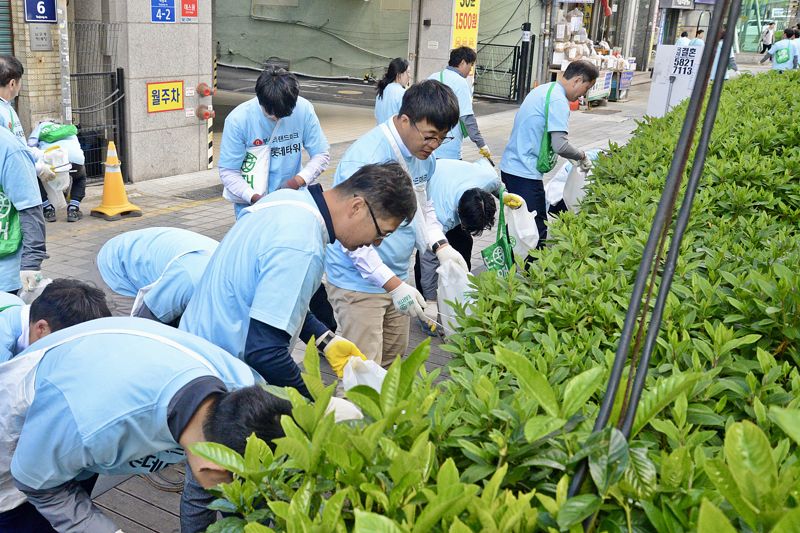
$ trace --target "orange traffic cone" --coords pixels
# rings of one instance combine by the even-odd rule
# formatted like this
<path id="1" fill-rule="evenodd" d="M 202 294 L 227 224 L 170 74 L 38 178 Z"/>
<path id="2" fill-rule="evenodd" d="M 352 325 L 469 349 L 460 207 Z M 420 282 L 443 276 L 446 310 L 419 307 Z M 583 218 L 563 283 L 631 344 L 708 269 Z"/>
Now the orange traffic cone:
<path id="1" fill-rule="evenodd" d="M 138 206 L 131 204 L 128 200 L 123 181 L 121 170 L 121 163 L 117 155 L 116 147 L 113 141 L 110 141 L 108 146 L 104 181 L 103 194 L 101 205 L 91 210 L 91 216 L 101 217 L 107 220 L 117 220 L 123 217 L 138 217 L 142 215 L 141 210 Z"/>

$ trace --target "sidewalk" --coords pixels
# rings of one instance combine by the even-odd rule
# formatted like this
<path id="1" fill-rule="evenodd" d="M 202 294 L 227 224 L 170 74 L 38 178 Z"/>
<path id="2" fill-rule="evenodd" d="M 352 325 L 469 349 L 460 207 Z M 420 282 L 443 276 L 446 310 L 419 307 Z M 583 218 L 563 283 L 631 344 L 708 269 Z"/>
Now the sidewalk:
<path id="1" fill-rule="evenodd" d="M 153 226 L 171 226 L 185 228 L 221 240 L 234 222 L 232 205 L 220 197 L 221 190 L 217 168 L 203 171 L 127 185 L 129 200 L 142 208 L 143 216 L 111 222 L 89 216 L 90 209 L 100 203 L 102 186 L 89 187 L 82 208 L 85 216 L 81 222 L 67 224 L 61 212 L 58 222 L 46 225 L 49 257 L 43 264 L 43 273 L 50 277 L 71 277 L 89 281 L 106 290 L 114 315 L 127 315 L 133 299 L 112 294 L 104 285 L 96 266 L 96 255 L 102 244 L 112 237 L 126 231 Z M 178 532 L 178 494 L 158 491 L 137 476 L 127 479 L 102 478 L 94 494 L 95 502 L 108 512 L 127 533 Z M 650 83 L 634 85 L 630 92 L 630 100 L 624 103 L 610 103 L 605 107 L 572 113 L 570 120 L 570 140 L 580 148 L 608 147 L 609 141 L 622 144 L 627 141 L 645 112 Z M 331 143 L 331 164 L 320 180 L 324 187 L 330 187 L 336 165 L 351 141 L 375 126 L 371 108 L 315 104 L 322 126 Z M 498 163 L 513 124 L 515 109 L 478 117 L 479 126 Z M 474 270 L 483 269 L 479 251 L 494 241 L 495 231 L 487 231 L 475 240 L 473 259 Z M 438 347 L 440 341 L 434 340 L 427 368 L 442 368 L 450 358 Z M 464 160 L 478 159 L 478 151 L 472 142 L 464 144 Z M 410 349 L 424 339 L 416 325 L 412 324 Z M 167 474 L 175 476 L 174 469 L 167 469 Z"/>

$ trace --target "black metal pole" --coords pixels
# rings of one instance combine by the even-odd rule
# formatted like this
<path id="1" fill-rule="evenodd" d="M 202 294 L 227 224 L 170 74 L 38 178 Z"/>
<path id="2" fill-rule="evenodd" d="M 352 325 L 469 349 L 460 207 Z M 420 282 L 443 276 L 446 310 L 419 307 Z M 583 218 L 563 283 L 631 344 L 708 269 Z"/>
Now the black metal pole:
<path id="1" fill-rule="evenodd" d="M 687 228 L 692 206 L 703 170 L 711 135 L 713 129 L 728 63 L 729 54 L 733 43 L 735 23 L 739 15 L 741 2 L 733 1 L 727 21 L 728 28 L 719 53 L 719 58 L 702 128 L 685 194 L 681 206 L 664 268 L 657 298 L 648 327 L 647 335 L 631 393 L 627 411 L 621 429 L 626 438 L 630 435 L 639 401 L 643 390 L 649 367 L 650 358 L 655 347 L 660 328 L 663 312 L 673 279 L 683 237 Z M 716 38 L 705 46 L 717 50 L 712 44 L 719 41 L 719 34 L 711 34 Z"/>
<path id="2" fill-rule="evenodd" d="M 704 46 L 700 64 L 682 128 L 678 140 L 675 154 L 669 169 L 664 188 L 636 276 L 630 301 L 609 379 L 609 383 L 598 414 L 593 430 L 595 432 L 602 430 L 609 420 L 625 364 L 627 362 L 637 317 L 641 308 L 643 297 L 661 236 L 672 218 L 675 203 L 698 121 L 704 100 L 712 62 L 716 50 L 716 46 Z M 710 26 L 712 35 L 720 35 L 723 13 L 727 11 L 731 0 L 724 0 L 721 9 L 714 11 Z M 586 460 L 577 469 L 570 486 L 569 496 L 577 494 L 586 476 Z"/>
<path id="3" fill-rule="evenodd" d="M 530 87 L 529 82 L 529 72 L 531 53 L 531 25 L 529 21 L 522 24 L 522 37 L 520 55 L 520 59 L 518 67 L 518 74 L 516 78 L 517 82 L 517 102 L 521 103 L 527 95 Z"/>
<path id="4" fill-rule="evenodd" d="M 125 86 L 124 69 L 117 67 L 116 72 L 119 94 L 116 105 L 118 137 L 118 153 L 122 166 L 123 176 L 126 176 L 126 181 L 131 182 L 131 171 L 127 157 L 127 145 L 126 141 L 127 137 L 125 114 Z"/>

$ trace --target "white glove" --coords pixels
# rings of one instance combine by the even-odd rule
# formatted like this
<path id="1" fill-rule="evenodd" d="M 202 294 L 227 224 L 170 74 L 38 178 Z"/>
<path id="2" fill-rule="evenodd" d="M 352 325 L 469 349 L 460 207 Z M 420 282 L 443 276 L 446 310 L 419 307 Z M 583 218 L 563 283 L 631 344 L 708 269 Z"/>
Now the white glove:
<path id="1" fill-rule="evenodd" d="M 22 285 L 23 290 L 30 292 L 35 290 L 43 278 L 41 271 L 27 270 L 21 270 L 20 273 L 20 278 Z"/>
<path id="2" fill-rule="evenodd" d="M 587 172 L 592 169 L 593 163 L 593 162 L 585 152 L 584 153 L 584 157 L 580 160 L 579 164 L 582 171 Z"/>
<path id="3" fill-rule="evenodd" d="M 45 182 L 50 181 L 56 178 L 55 172 L 47 165 L 41 165 L 37 170 L 37 174 L 40 179 Z"/>
<path id="4" fill-rule="evenodd" d="M 417 317 L 423 320 L 426 319 L 424 311 L 425 301 L 421 293 L 406 283 L 404 282 L 389 293 L 392 298 L 395 309 L 401 313 L 413 317 Z"/>
<path id="5" fill-rule="evenodd" d="M 442 246 L 437 249 L 436 255 L 439 261 L 442 265 L 449 261 L 456 262 L 465 272 L 469 272 L 466 262 L 459 252 L 454 249 L 450 244 L 446 246 Z"/>
<path id="6" fill-rule="evenodd" d="M 438 322 L 438 305 L 437 301 L 426 300 L 426 306 L 424 312 L 426 318 L 425 322 L 437 324 Z"/>

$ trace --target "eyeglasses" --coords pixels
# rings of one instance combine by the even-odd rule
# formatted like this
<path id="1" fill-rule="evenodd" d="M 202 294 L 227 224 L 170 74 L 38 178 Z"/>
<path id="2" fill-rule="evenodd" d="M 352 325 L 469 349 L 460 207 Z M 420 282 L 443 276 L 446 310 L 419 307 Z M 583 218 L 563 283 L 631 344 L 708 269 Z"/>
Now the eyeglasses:
<path id="1" fill-rule="evenodd" d="M 452 136 L 446 136 L 442 138 L 435 136 L 426 137 L 418 128 L 415 123 L 412 122 L 411 124 L 424 140 L 425 144 L 436 144 L 438 147 L 449 142 L 455 138 Z"/>
<path id="2" fill-rule="evenodd" d="M 375 217 L 374 213 L 366 199 L 367 198 L 361 197 L 368 209 L 368 211 L 372 219 L 375 229 L 377 233 L 377 239 L 384 239 L 390 236 L 393 232 L 391 231 L 385 232 L 379 227 L 376 216 Z"/>

